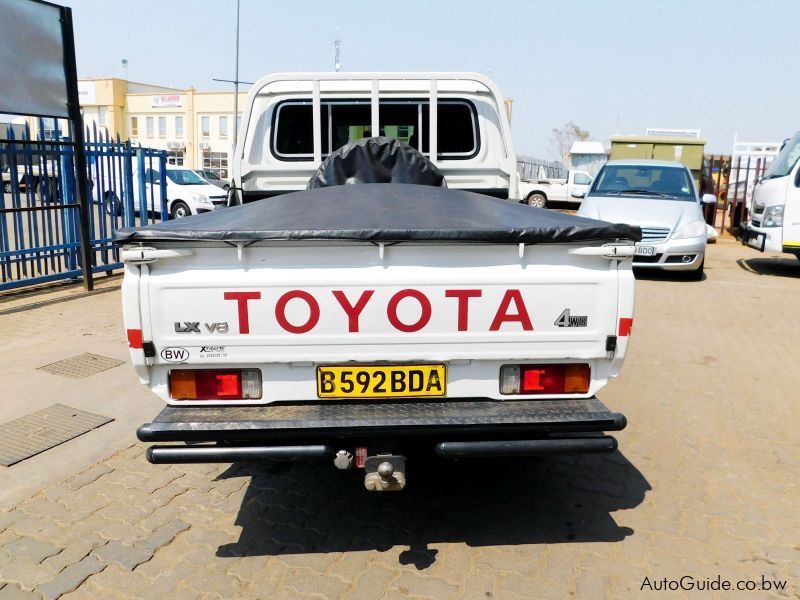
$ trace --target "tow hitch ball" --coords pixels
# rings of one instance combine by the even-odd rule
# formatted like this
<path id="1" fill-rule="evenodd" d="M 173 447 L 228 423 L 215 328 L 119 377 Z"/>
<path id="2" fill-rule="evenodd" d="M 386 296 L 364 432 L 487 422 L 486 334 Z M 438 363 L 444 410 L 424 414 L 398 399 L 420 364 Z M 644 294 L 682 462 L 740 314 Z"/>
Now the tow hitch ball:
<path id="1" fill-rule="evenodd" d="M 384 454 L 367 457 L 364 467 L 365 469 L 365 478 L 364 483 L 367 490 L 372 491 L 398 491 L 403 489 L 406 484 L 405 465 L 405 457 L 396 455 Z"/>

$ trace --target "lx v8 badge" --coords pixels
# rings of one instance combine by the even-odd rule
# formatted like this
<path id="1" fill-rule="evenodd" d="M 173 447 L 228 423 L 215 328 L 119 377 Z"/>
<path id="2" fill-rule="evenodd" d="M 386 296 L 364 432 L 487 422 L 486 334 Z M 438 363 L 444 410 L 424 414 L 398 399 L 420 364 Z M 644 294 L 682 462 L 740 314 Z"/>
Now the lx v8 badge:
<path id="1" fill-rule="evenodd" d="M 587 327 L 588 321 L 588 316 L 572 316 L 569 308 L 566 308 L 555 321 L 554 325 L 558 327 Z"/>
<path id="2" fill-rule="evenodd" d="M 201 333 L 200 326 L 200 322 L 183 322 L 183 325 L 179 322 L 174 322 L 174 328 L 176 333 Z M 216 333 L 225 334 L 229 332 L 229 327 L 227 322 L 214 322 L 212 323 L 204 323 L 204 327 L 208 333 Z"/>

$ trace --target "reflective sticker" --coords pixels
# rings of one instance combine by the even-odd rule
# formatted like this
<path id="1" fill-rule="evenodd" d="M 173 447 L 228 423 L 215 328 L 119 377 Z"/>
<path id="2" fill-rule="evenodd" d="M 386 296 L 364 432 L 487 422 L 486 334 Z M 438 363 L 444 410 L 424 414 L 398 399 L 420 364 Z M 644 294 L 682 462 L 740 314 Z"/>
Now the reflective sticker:
<path id="1" fill-rule="evenodd" d="M 619 336 L 624 337 L 629 335 L 632 328 L 633 318 L 619 318 Z"/>

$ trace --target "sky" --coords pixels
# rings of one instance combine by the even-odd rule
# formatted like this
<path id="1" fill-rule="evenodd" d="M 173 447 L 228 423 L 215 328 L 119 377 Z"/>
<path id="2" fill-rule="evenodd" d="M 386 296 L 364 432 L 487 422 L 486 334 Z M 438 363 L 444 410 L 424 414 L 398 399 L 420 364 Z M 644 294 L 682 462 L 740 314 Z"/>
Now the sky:
<path id="1" fill-rule="evenodd" d="M 735 134 L 739 141 L 781 141 L 800 128 L 800 49 L 797 38 L 800 4 L 797 0 L 705 0 L 503 1 L 371 0 L 301 1 L 241 0 L 240 80 L 252 81 L 273 72 L 334 70 L 334 39 L 342 39 L 342 71 L 476 71 L 490 76 L 513 102 L 512 133 L 517 153 L 548 159 L 556 158 L 548 142 L 551 129 L 572 121 L 590 132 L 592 140 L 607 141 L 611 134 L 643 134 L 647 127 L 700 129 L 708 152 L 730 153 Z M 121 60 L 128 59 L 128 78 L 135 81 L 202 90 L 231 89 L 231 85 L 216 83 L 213 78 L 234 79 L 236 0 L 67 0 L 73 11 L 79 77 L 124 76 Z"/>

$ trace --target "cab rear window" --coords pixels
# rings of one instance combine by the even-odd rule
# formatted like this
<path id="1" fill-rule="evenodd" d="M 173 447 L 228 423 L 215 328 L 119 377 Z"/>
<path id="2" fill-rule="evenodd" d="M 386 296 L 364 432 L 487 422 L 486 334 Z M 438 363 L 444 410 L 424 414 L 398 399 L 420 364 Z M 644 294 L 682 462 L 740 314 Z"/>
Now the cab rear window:
<path id="1" fill-rule="evenodd" d="M 430 112 L 428 102 L 423 100 L 402 100 L 382 101 L 379 105 L 380 131 L 375 134 L 371 131 L 371 107 L 369 101 L 351 100 L 347 101 L 323 101 L 320 107 L 321 141 L 323 158 L 347 143 L 366 137 L 377 135 L 398 139 L 419 150 L 424 154 L 428 155 Z M 479 138 L 475 106 L 464 100 L 439 100 L 437 115 L 438 122 L 437 131 L 438 158 L 450 160 L 467 159 L 476 155 L 479 149 Z M 272 150 L 277 157 L 286 160 L 313 160 L 313 108 L 310 101 L 288 101 L 277 105 L 273 121 Z"/>

